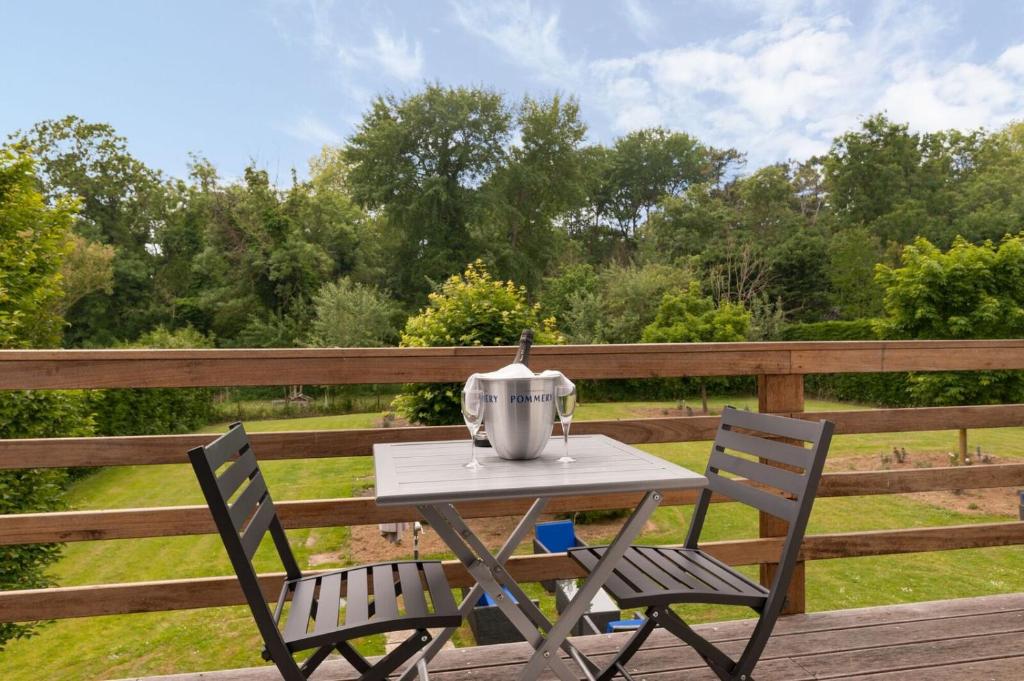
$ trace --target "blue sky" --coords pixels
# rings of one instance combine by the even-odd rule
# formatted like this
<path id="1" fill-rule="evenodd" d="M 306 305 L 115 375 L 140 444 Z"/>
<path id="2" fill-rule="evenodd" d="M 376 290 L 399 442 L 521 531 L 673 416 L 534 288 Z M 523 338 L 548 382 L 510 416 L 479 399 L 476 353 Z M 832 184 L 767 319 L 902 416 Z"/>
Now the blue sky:
<path id="1" fill-rule="evenodd" d="M 921 130 L 1001 126 L 1024 117 L 1024 1 L 935 2 L 796 0 L 623 0 L 619 2 L 472 2 L 468 0 L 388 2 L 310 0 L 61 2 L 0 0 L 0 135 L 69 113 L 113 124 L 143 161 L 172 175 L 184 175 L 190 151 L 209 157 L 225 177 L 237 177 L 251 159 L 283 183 L 294 166 L 304 175 L 307 161 L 323 144 L 343 142 L 377 93 L 407 94 L 428 82 L 492 86 L 514 99 L 558 92 L 578 95 L 591 140 L 607 142 L 632 129 L 655 124 L 686 131 L 715 146 L 733 146 L 748 154 L 750 167 L 824 151 L 834 135 L 852 127 L 863 117 L 880 110 Z"/>

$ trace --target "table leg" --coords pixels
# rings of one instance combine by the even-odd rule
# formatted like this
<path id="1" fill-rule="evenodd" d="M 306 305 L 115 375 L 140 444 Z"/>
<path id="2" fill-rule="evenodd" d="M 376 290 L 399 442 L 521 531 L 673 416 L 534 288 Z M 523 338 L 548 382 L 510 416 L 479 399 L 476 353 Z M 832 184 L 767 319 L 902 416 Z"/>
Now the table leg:
<path id="1" fill-rule="evenodd" d="M 535 623 L 525 614 L 525 610 L 507 597 L 500 583 L 483 557 L 475 553 L 469 544 L 474 540 L 479 541 L 464 522 L 460 530 L 449 523 L 449 518 L 458 516 L 451 504 L 440 504 L 435 506 L 420 506 L 419 510 L 479 584 L 493 599 L 502 612 L 535 650 L 540 650 L 544 640 Z M 578 678 L 558 656 L 557 651 L 555 656 L 547 661 L 548 665 L 563 681 L 578 681 Z M 501 572 L 503 581 L 507 578 L 507 572 L 502 568 Z M 490 556 L 485 547 L 483 553 Z"/>
<path id="2" fill-rule="evenodd" d="M 557 656 L 557 651 L 570 632 L 573 625 L 585 612 L 588 605 L 634 540 L 641 532 L 647 520 L 657 507 L 661 499 L 660 492 L 652 491 L 647 493 L 643 499 L 620 530 L 579 590 L 567 606 L 541 646 L 537 648 L 531 659 L 522 671 L 519 677 L 521 681 L 531 681 L 537 679 L 544 667 L 550 665 L 553 660 L 560 660 Z"/>
<path id="3" fill-rule="evenodd" d="M 504 568 L 505 560 L 492 555 L 484 544 L 469 528 L 453 506 L 449 505 L 439 505 L 435 510 L 443 515 L 448 523 L 462 538 L 476 555 L 487 567 L 500 586 L 508 589 L 514 599 L 518 602 L 518 606 L 534 624 L 545 632 L 551 631 L 553 625 Z M 588 665 L 583 662 L 584 658 L 566 638 L 561 647 L 566 653 L 573 657 L 582 668 L 586 669 Z"/>
<path id="4" fill-rule="evenodd" d="M 503 566 L 526 536 L 533 528 L 548 502 L 547 498 L 537 498 L 522 518 L 499 550 L 495 557 L 498 563 Z M 429 662 L 442 648 L 455 632 L 456 628 L 443 629 L 415 659 L 415 662 L 408 667 L 400 677 L 399 681 L 412 681 L 416 676 L 418 662 L 423 661 Z M 484 593 L 483 587 L 478 583 L 472 587 L 469 593 L 460 604 L 460 611 L 465 618 Z M 432 507 L 418 507 L 422 514 L 424 508 Z"/>

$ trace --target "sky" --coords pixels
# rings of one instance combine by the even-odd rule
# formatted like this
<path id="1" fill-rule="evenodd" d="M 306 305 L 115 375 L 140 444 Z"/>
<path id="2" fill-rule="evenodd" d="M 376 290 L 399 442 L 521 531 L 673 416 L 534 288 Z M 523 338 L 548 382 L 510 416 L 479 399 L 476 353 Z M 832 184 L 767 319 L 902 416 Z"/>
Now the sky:
<path id="1" fill-rule="evenodd" d="M 411 94 L 429 83 L 493 87 L 509 98 L 577 95 L 590 142 L 609 143 L 630 130 L 657 125 L 690 133 L 705 143 L 746 152 L 749 168 L 824 152 L 834 137 L 879 111 L 918 130 L 997 128 L 1024 117 L 1024 0 L 925 1 L 877 0 L 669 0 L 474 2 L 467 0 L 374 1 L 342 0 L 103 1 L 0 0 L 0 138 L 41 120 L 75 114 L 87 120 L 110 123 L 129 140 L 129 151 L 151 166 L 177 177 L 186 176 L 190 152 L 210 159 L 225 178 L 238 177 L 249 162 L 268 170 L 275 181 L 287 181 L 293 167 L 302 175 L 323 144 L 343 144 L 377 94 Z"/>

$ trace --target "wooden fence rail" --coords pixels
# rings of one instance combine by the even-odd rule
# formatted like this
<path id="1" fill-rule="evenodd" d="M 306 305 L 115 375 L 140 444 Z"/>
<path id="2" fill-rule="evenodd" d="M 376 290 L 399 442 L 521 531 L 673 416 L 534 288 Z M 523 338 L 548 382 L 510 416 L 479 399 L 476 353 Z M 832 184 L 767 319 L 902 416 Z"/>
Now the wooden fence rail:
<path id="1" fill-rule="evenodd" d="M 557 368 L 578 379 L 757 375 L 760 411 L 835 421 L 840 434 L 1004 427 L 1024 425 L 1024 405 L 1007 405 L 812 412 L 804 412 L 803 374 L 814 373 L 880 372 L 1024 369 L 1024 340 L 619 345 L 536 347 L 530 360 L 534 369 Z M 511 348 L 418 348 L 400 349 L 0 351 L 0 389 L 136 388 L 268 385 L 287 383 L 332 384 L 462 381 L 470 372 L 493 369 L 511 357 Z M 243 602 L 234 577 L 218 577 L 0 592 L 0 622 L 233 605 Z M 0 515 L 0 545 L 204 534 L 214 531 L 205 506 L 175 507 Z M 185 463 L 185 450 L 210 439 L 207 434 L 124 437 L 0 440 L 0 469 Z M 800 561 L 1024 543 L 1024 522 L 807 536 Z M 998 487 L 1024 486 L 1024 463 L 964 467 L 832 473 L 823 478 L 820 496 L 830 497 Z M 412 427 L 251 434 L 261 460 L 369 456 L 373 443 L 464 438 L 463 427 Z M 415 518 L 412 508 L 379 508 L 372 497 L 279 502 L 283 522 L 290 528 L 369 524 Z M 717 417 L 695 416 L 576 423 L 574 433 L 603 433 L 630 444 L 708 440 L 714 435 Z M 708 549 L 731 564 L 762 564 L 762 578 L 770 574 L 779 544 L 779 528 L 762 521 L 759 539 L 712 543 Z M 578 568 L 562 554 L 514 557 L 509 568 L 521 582 L 575 576 Z M 560 511 L 629 507 L 636 502 L 632 495 L 604 495 L 554 500 L 550 509 Z M 467 503 L 461 510 L 467 517 L 490 517 L 522 513 L 525 501 Z M 469 584 L 468 574 L 454 561 L 445 565 L 455 585 Z M 790 592 L 790 603 L 802 608 L 804 588 L 801 570 Z M 695 498 L 691 492 L 667 494 L 666 504 L 691 504 Z M 281 577 L 268 574 L 267 585 Z"/>

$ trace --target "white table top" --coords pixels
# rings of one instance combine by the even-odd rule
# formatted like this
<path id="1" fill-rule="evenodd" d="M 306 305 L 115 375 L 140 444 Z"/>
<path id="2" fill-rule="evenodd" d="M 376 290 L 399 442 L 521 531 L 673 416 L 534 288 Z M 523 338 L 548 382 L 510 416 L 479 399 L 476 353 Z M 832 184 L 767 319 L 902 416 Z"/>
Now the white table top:
<path id="1" fill-rule="evenodd" d="M 552 436 L 540 457 L 527 461 L 501 460 L 491 448 L 477 448 L 477 457 L 484 467 L 475 471 L 464 466 L 470 459 L 470 440 L 383 444 L 374 445 L 377 503 L 381 505 L 407 505 L 525 497 L 535 498 L 583 494 L 702 488 L 709 482 L 704 476 L 602 435 L 582 435 L 569 437 L 570 454 L 577 461 L 566 464 L 556 462 L 564 450 L 562 438 Z"/>

